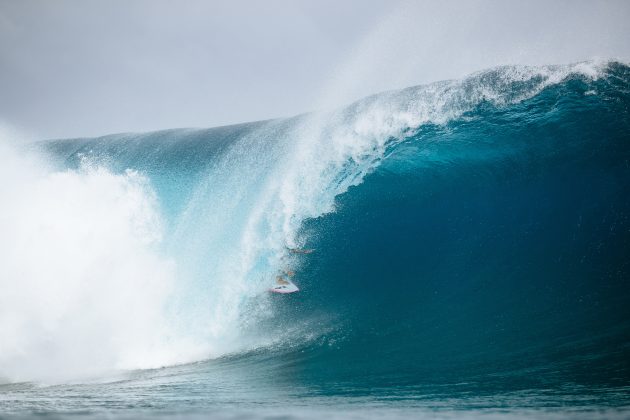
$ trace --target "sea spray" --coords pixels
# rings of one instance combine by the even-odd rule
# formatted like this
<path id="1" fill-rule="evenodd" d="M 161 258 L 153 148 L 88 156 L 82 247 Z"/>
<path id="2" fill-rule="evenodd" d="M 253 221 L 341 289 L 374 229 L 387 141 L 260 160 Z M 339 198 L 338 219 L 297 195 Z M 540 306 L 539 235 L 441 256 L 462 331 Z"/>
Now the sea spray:
<path id="1" fill-rule="evenodd" d="M 165 306 L 176 280 L 175 263 L 158 251 L 162 230 L 157 200 L 146 178 L 132 170 L 117 174 L 84 161 L 77 170 L 54 171 L 40 156 L 19 152 L 5 144 L 2 148 L 0 171 L 0 191 L 3 201 L 0 211 L 0 290 L 0 376 L 11 381 L 43 380 L 52 381 L 90 377 L 115 370 L 158 367 L 183 361 L 189 356 L 166 319 Z"/>

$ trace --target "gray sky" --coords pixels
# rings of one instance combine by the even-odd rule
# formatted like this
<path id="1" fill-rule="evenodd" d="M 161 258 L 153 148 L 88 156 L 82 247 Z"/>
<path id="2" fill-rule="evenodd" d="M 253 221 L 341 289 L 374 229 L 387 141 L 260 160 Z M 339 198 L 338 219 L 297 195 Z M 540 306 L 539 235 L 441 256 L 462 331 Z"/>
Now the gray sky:
<path id="1" fill-rule="evenodd" d="M 630 58 L 630 1 L 619 0 L 497 1 L 488 0 L 434 1 L 351 0 L 179 1 L 149 0 L 0 0 L 0 122 L 39 138 L 90 136 L 127 131 L 142 131 L 178 127 L 207 127 L 291 115 L 314 109 L 338 105 L 379 91 L 463 76 L 477 70 L 501 64 L 541 64 L 564 63 L 593 58 Z"/>

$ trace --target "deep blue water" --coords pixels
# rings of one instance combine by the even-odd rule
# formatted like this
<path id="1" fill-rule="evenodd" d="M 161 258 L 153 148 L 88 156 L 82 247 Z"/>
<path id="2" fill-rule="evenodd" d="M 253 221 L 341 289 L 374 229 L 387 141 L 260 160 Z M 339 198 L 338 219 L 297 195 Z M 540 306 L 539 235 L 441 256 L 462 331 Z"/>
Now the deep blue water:
<path id="1" fill-rule="evenodd" d="M 617 62 L 598 66 L 596 77 L 573 67 L 535 69 L 503 68 L 482 72 L 467 79 L 377 95 L 331 113 L 209 129 L 190 129 L 49 142 L 38 144 L 58 170 L 80 170 L 82 159 L 119 174 L 131 168 L 146 177 L 157 198 L 165 234 L 158 253 L 177 264 L 177 300 L 168 303 L 167 314 L 198 341 L 237 343 L 227 351 L 176 366 L 120 372 L 87 381 L 73 380 L 41 385 L 37 380 L 0 385 L 0 412 L 27 416 L 33 413 L 124 416 L 173 414 L 232 418 L 350 416 L 626 417 L 630 403 L 630 68 Z M 295 269 L 300 292 L 289 296 L 266 295 L 263 286 L 285 267 Z M 205 323 L 229 322 L 229 335 L 203 333 Z M 314 248 L 312 255 L 292 255 L 285 247 Z M 232 314 L 223 319 L 216 309 Z"/>

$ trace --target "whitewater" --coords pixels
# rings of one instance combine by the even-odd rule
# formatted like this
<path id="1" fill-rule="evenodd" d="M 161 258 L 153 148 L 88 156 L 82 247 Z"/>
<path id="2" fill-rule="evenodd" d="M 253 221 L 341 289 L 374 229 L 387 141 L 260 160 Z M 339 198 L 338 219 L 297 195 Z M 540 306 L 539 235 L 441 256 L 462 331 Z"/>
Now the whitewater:
<path id="1" fill-rule="evenodd" d="M 413 415 L 559 415 L 590 416 L 595 412 L 624 417 L 628 406 L 630 339 L 629 289 L 630 209 L 630 68 L 616 61 L 591 61 L 567 65 L 498 67 L 454 80 L 375 94 L 339 109 L 302 114 L 295 117 L 205 129 L 183 129 L 15 144 L 9 133 L 1 133 L 0 184 L 0 410 L 18 415 L 46 412 L 134 416 L 180 412 L 229 418 L 225 410 L 237 404 L 249 416 L 262 401 L 295 417 L 319 417 L 328 404 L 346 415 L 407 417 Z M 266 292 L 278 273 L 294 269 L 301 293 L 279 297 Z M 291 254 L 293 248 L 314 248 L 313 255 Z M 130 389 L 141 390 L 142 397 L 131 397 Z"/>

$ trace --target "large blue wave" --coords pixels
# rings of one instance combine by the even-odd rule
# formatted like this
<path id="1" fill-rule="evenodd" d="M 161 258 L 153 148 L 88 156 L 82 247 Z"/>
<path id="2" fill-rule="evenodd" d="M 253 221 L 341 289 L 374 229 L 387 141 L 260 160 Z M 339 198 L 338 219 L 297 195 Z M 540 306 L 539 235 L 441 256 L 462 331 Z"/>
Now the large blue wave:
<path id="1" fill-rule="evenodd" d="M 560 388 L 592 394 L 592 387 L 627 387 L 630 376 L 630 315 L 628 282 L 630 278 L 630 128 L 627 66 L 612 66 L 606 78 L 593 82 L 574 76 L 546 88 L 533 97 L 506 107 L 483 101 L 468 112 L 444 125 L 425 124 L 393 149 L 380 167 L 338 199 L 337 212 L 304 223 L 311 239 L 307 245 L 322 251 L 310 258 L 305 269 L 305 289 L 300 314 L 317 309 L 339 313 L 345 329 L 334 348 L 324 348 L 305 363 L 317 379 L 342 378 L 367 392 L 387 384 L 424 386 L 436 390 L 443 384 L 455 385 L 462 393 L 495 392 L 510 390 Z"/>
<path id="2" fill-rule="evenodd" d="M 122 134 L 93 139 L 60 140 L 38 144 L 60 170 L 100 166 L 119 175 L 131 169 L 146 177 L 157 199 L 163 220 L 160 254 L 177 265 L 177 288 L 167 305 L 167 315 L 188 340 L 212 344 L 198 358 L 224 355 L 225 360 L 274 373 L 276 383 L 306 386 L 326 394 L 415 396 L 422 389 L 479 394 L 524 389 L 624 389 L 630 382 L 630 67 L 613 62 L 550 67 L 507 67 L 485 71 L 464 79 L 379 94 L 335 111 L 212 129 L 179 129 L 143 134 Z M 269 296 L 264 292 L 278 271 L 294 268 L 301 292 L 290 296 Z M 287 248 L 315 248 L 311 255 L 292 255 Z M 627 404 L 627 398 L 615 393 L 614 404 Z"/>

